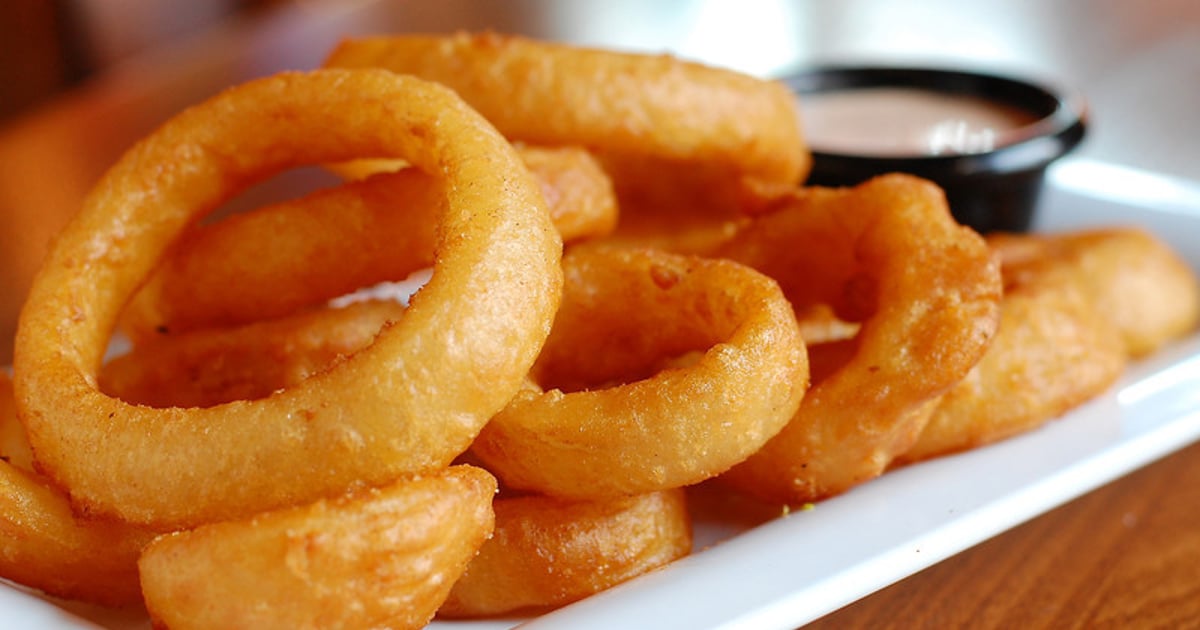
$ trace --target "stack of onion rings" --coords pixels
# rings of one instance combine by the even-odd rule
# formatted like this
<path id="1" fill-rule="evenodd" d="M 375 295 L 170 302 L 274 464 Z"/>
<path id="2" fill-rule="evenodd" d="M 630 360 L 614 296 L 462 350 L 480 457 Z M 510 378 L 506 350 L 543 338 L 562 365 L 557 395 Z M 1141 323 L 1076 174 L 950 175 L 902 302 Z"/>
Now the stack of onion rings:
<path id="1" fill-rule="evenodd" d="M 17 333 L 15 393 L 0 379 L 0 575 L 59 596 L 107 604 L 145 603 L 155 624 L 174 628 L 252 625 L 421 627 L 431 619 L 536 613 L 588 596 L 689 554 L 695 515 L 749 528 L 779 514 L 779 503 L 808 503 L 845 491 L 895 466 L 986 443 L 1035 426 L 1105 389 L 1126 360 L 1151 352 L 1198 325 L 1200 294 L 1195 277 L 1169 248 L 1137 230 L 983 238 L 953 221 L 939 189 L 915 177 L 891 174 L 848 189 L 798 188 L 809 166 L 792 95 L 780 84 L 665 57 L 583 49 L 499 35 L 456 35 L 347 40 L 315 73 L 284 73 L 234 88 L 175 117 L 129 152 L 103 179 L 57 242 L 32 290 Z M 286 168 L 321 163 L 351 180 L 318 193 L 211 222 L 202 219 L 235 193 Z M 424 267 L 433 275 L 408 303 L 361 301 L 364 285 L 401 279 Z M 132 336 L 132 351 L 105 363 L 107 338 L 119 324 Z"/>
<path id="2" fill-rule="evenodd" d="M 560 294 L 560 242 L 539 191 L 511 146 L 446 87 L 380 70 L 322 70 L 309 73 L 286 73 L 240 85 L 180 114 L 130 151 L 109 171 L 56 242 L 34 282 L 21 317 L 15 345 L 14 379 L 18 408 L 41 466 L 86 511 L 169 528 L 226 519 L 335 494 L 354 484 L 379 485 L 407 473 L 441 468 L 468 447 L 480 427 L 514 395 L 547 336 Z M 402 321 L 379 335 L 371 346 L 298 385 L 265 398 L 196 409 L 139 407 L 103 394 L 96 388 L 96 375 L 121 308 L 187 226 L 244 185 L 285 168 L 308 163 L 340 161 L 365 155 L 401 158 L 446 178 L 447 209 L 443 216 L 432 278 L 413 299 Z"/>

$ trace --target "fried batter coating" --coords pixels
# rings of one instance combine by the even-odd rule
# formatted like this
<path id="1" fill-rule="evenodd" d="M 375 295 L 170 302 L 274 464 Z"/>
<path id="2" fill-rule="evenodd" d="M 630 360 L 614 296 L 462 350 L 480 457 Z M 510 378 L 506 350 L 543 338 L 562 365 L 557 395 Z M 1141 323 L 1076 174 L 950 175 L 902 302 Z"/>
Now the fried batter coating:
<path id="1" fill-rule="evenodd" d="M 830 304 L 839 320 L 862 324 L 852 339 L 838 342 L 850 356 L 823 378 L 816 378 L 790 423 L 760 451 L 721 477 L 738 488 L 772 502 L 803 503 L 837 494 L 883 473 L 894 457 L 910 449 L 925 424 L 935 400 L 958 382 L 980 360 L 996 329 L 1002 288 L 998 263 L 980 236 L 952 219 L 942 191 L 930 182 L 906 175 L 887 175 L 848 189 L 803 189 L 785 206 L 757 218 L 718 253 L 750 265 L 777 279 L 799 313 L 814 304 Z"/>
<path id="2" fill-rule="evenodd" d="M 1137 227 L 1109 227 L 1051 234 L 998 234 L 989 236 L 989 245 L 1000 254 L 1008 275 L 1035 274 L 1043 273 L 1046 266 L 1063 267 L 1062 273 L 1069 273 L 1094 308 L 1116 326 L 1127 354 L 1134 358 L 1142 357 L 1195 329 L 1200 321 L 1200 284 L 1194 271 L 1164 242 L 1146 229 Z"/>
<path id="3" fill-rule="evenodd" d="M 128 353 L 114 359 L 104 366 L 98 376 L 99 390 L 128 402 L 156 407 L 206 407 L 237 400 L 251 400 L 265 397 L 278 390 L 295 385 L 369 345 L 386 324 L 400 320 L 404 311 L 403 303 L 384 300 L 371 300 L 351 304 L 341 308 L 323 308 L 282 318 L 227 328 L 204 329 L 152 339 L 137 345 Z"/>
<path id="4" fill-rule="evenodd" d="M 533 495 L 498 499 L 495 503 L 496 520 L 495 535 L 481 547 L 479 555 L 471 562 L 438 613 L 441 618 L 492 616 L 524 610 L 543 610 L 568 604 L 606 589 L 687 555 L 692 549 L 692 530 L 683 490 L 677 489 L 606 500 L 572 501 Z"/>
<path id="5" fill-rule="evenodd" d="M 1195 329 L 1200 318 L 1200 284 L 1191 269 L 1161 240 L 1142 228 L 1111 227 L 1050 234 L 992 234 L 987 241 L 1001 258 L 1005 287 L 1001 322 L 997 337 L 979 364 L 943 398 L 914 447 L 899 458 L 897 463 L 913 462 L 990 443 L 1039 427 L 1105 391 L 1120 375 L 1129 360 L 1141 357 Z"/>
<path id="6" fill-rule="evenodd" d="M 651 158 L 660 163 L 701 167 L 710 176 L 699 180 L 713 194 L 752 206 L 786 192 L 804 180 L 812 159 L 804 141 L 794 94 L 784 84 L 662 55 L 629 53 L 572 46 L 492 33 L 448 35 L 404 35 L 346 39 L 324 61 L 326 67 L 379 67 L 436 81 L 452 88 L 511 140 L 535 144 L 584 146 L 604 156 Z"/>
<path id="7" fill-rule="evenodd" d="M 135 605 L 142 600 L 136 562 L 141 551 L 156 535 L 155 531 L 119 522 L 82 518 L 72 511 L 67 496 L 33 471 L 29 445 L 15 414 L 11 381 L 0 372 L 0 529 L 0 576 L 51 595 L 109 606 Z"/>

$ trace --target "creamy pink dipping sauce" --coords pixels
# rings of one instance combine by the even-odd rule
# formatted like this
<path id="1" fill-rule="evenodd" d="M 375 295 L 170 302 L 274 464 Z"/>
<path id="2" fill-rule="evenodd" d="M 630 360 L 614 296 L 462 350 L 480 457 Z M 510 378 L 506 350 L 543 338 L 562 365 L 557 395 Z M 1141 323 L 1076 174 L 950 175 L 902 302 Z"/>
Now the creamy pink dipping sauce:
<path id="1" fill-rule="evenodd" d="M 884 157 L 944 155 L 986 152 L 1011 140 L 1017 130 L 1037 121 L 1038 117 L 1024 110 L 976 97 L 911 88 L 881 87 L 877 88 L 858 88 L 808 94 L 802 97 L 801 110 L 808 142 L 813 150 L 821 152 Z"/>

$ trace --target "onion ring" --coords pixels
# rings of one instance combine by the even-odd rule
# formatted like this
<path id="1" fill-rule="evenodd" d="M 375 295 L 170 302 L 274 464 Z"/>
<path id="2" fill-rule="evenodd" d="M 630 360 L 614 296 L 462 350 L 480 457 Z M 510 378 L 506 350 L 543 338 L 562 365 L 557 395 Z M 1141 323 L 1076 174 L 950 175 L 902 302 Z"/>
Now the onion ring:
<path id="1" fill-rule="evenodd" d="M 579 145 L 603 154 L 650 156 L 669 163 L 703 164 L 714 177 L 732 178 L 738 197 L 751 204 L 791 189 L 806 177 L 811 161 L 799 125 L 795 96 L 785 85 L 726 70 L 683 61 L 667 55 L 651 55 L 582 48 L 489 33 L 473 34 L 460 33 L 448 36 L 407 35 L 344 40 L 325 58 L 325 67 L 380 67 L 433 80 L 451 87 L 511 140 L 546 145 Z"/>
<path id="2" fill-rule="evenodd" d="M 175 630 L 221 628 L 422 628 L 430 620 L 493 527 L 492 499 L 496 480 L 479 468 L 456 466 L 439 473 L 304 506 L 260 514 L 248 519 L 215 523 L 157 539 L 147 547 L 139 563 L 147 607 L 155 623 Z"/>
<path id="3" fill-rule="evenodd" d="M 497 499 L 494 504 L 496 520 L 494 537 L 484 543 L 452 590 L 437 615 L 446 618 L 493 616 L 527 610 L 544 610 L 569 604 L 667 564 L 690 553 L 692 546 L 691 524 L 683 490 L 679 489 L 599 501 L 570 501 L 540 496 L 528 496 Z"/>
<path id="4" fill-rule="evenodd" d="M 914 447 L 900 458 L 897 463 L 917 461 L 988 444 L 1035 428 L 1105 391 L 1119 377 L 1128 360 L 1144 356 L 1195 328 L 1200 317 L 1200 289 L 1195 274 L 1166 244 L 1144 229 L 1115 227 L 1048 234 L 990 234 L 987 242 L 1000 255 L 1006 284 L 999 333 L 991 348 L 967 377 L 944 397 Z"/>
<path id="5" fill-rule="evenodd" d="M 284 73 L 237 86 L 180 114 L 133 148 L 107 173 L 59 237 L 33 283 L 19 323 L 15 346 L 14 381 L 19 413 L 39 462 L 53 482 L 69 489 L 75 506 L 89 513 L 114 515 L 128 521 L 176 527 L 229 519 L 334 494 L 353 484 L 380 485 L 405 474 L 442 467 L 467 448 L 479 429 L 519 388 L 549 332 L 561 290 L 561 245 L 537 187 L 510 145 L 450 90 L 422 80 L 377 70 L 325 70 L 308 73 Z M 404 158 L 426 171 L 446 174 L 448 202 L 432 278 L 413 298 L 402 322 L 385 330 L 370 347 L 299 385 L 260 400 L 234 402 L 203 409 L 156 409 L 132 405 L 97 391 L 96 375 L 121 308 L 190 223 L 246 184 L 293 165 L 344 161 L 364 155 Z"/>
<path id="6" fill-rule="evenodd" d="M 1200 321 L 1200 284 L 1194 271 L 1164 242 L 1143 228 L 1131 227 L 1110 227 L 1052 234 L 995 234 L 988 237 L 989 244 L 1000 253 L 1009 275 L 1045 273 L 1046 266 L 1061 268 L 1063 273 L 1069 273 L 1096 310 L 1113 322 L 1129 356 L 1135 358 L 1146 356 L 1169 342 L 1195 329 Z"/>
<path id="7" fill-rule="evenodd" d="M 996 329 L 1002 288 L 998 265 L 981 236 L 953 221 L 941 190 L 929 182 L 906 175 L 886 175 L 847 189 L 809 189 L 798 192 L 789 204 L 756 218 L 719 252 L 776 278 L 799 312 L 810 304 L 831 304 L 840 320 L 862 323 L 851 343 L 850 358 L 822 380 L 815 379 L 793 420 L 762 449 L 721 477 L 738 488 L 766 500 L 802 504 L 837 494 L 882 473 L 895 456 L 911 448 L 938 397 L 955 384 L 979 361 Z"/>
<path id="8" fill-rule="evenodd" d="M 710 256 L 716 248 L 735 234 L 739 224 L 749 219 L 744 209 L 710 190 L 706 183 L 716 179 L 709 169 L 697 164 L 661 164 L 651 160 L 622 156 L 604 159 L 604 166 L 611 176 L 621 211 L 617 227 L 610 235 L 581 244 L 587 247 L 595 245 L 652 248 L 679 254 Z"/>
<path id="9" fill-rule="evenodd" d="M 438 216 L 445 212 L 446 198 L 439 179 L 416 169 L 404 169 L 241 214 L 191 231 L 150 278 L 122 315 L 121 329 L 137 343 L 167 332 L 174 334 L 203 327 L 236 325 L 278 317 L 377 282 L 401 280 L 410 273 L 433 264 Z M 611 233 L 617 221 L 617 203 L 608 177 L 588 152 L 574 148 L 551 149 L 525 147 L 518 152 L 539 184 L 555 225 L 566 242 Z M 308 264 L 303 274 L 296 273 L 297 261 L 338 261 L 334 264 Z M 263 234 L 271 237 L 270 247 L 262 247 Z"/>
<path id="10" fill-rule="evenodd" d="M 982 446 L 1035 428 L 1105 391 L 1120 375 L 1126 363 L 1125 347 L 1112 322 L 1102 315 L 1087 298 L 1077 278 L 1057 265 L 1035 273 L 1005 270 L 1006 284 L 998 333 L 980 362 L 941 399 L 913 447 L 896 459 L 897 465 Z"/>
<path id="11" fill-rule="evenodd" d="M 67 498 L 33 473 L 28 464 L 29 445 L 24 441 L 20 425 L 13 413 L 12 386 L 7 377 L 0 373 L 0 431 L 5 437 L 0 449 L 0 576 L 51 595 L 107 606 L 124 606 L 141 602 L 141 593 L 137 569 L 137 559 L 142 549 L 156 534 L 152 531 L 118 522 L 84 520 L 73 515 Z"/>
<path id="12" fill-rule="evenodd" d="M 405 305 L 394 301 L 370 300 L 350 304 L 341 308 L 326 308 L 233 328 L 205 329 L 150 340 L 105 364 L 98 377 L 100 391 L 131 403 L 156 407 L 207 407 L 227 402 L 262 398 L 278 390 L 295 385 L 369 345 L 385 325 L 401 318 Z"/>
<path id="13" fill-rule="evenodd" d="M 807 357 L 794 315 L 775 282 L 752 269 L 729 261 L 679 256 L 651 250 L 602 249 L 570 250 L 563 260 L 565 283 L 562 305 L 549 338 L 531 373 L 531 383 L 483 428 L 470 450 L 507 486 L 566 498 L 595 498 L 637 494 L 692 484 L 716 475 L 749 456 L 780 429 L 797 408 L 807 386 Z M 701 354 L 689 365 L 658 370 L 662 362 L 686 353 Z"/>

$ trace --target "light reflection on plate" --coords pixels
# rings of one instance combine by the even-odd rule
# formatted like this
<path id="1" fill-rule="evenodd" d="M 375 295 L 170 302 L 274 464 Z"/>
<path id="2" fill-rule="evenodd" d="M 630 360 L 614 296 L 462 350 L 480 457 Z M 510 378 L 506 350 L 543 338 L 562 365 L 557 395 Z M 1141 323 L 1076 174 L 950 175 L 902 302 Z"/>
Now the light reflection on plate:
<path id="1" fill-rule="evenodd" d="M 794 628 L 890 584 L 1200 439 L 1200 333 L 1130 367 L 1111 391 L 1040 429 L 984 448 L 899 469 L 805 511 L 796 511 L 744 530 L 735 519 L 697 522 L 697 553 L 670 566 L 526 623 L 524 627 L 580 630 L 643 627 L 670 629 Z M 1200 269 L 1200 185 L 1087 160 L 1066 160 L 1050 170 L 1037 230 L 1134 223 L 1147 227 L 1178 249 L 1193 266 Z M 0 585 L 0 604 L 7 628 L 69 629 L 93 627 L 24 592 Z M 144 618 L 133 614 L 110 615 L 84 607 L 71 609 L 110 628 L 149 628 Z M 515 626 L 520 620 L 432 623 L 436 629 L 490 630 Z"/>

